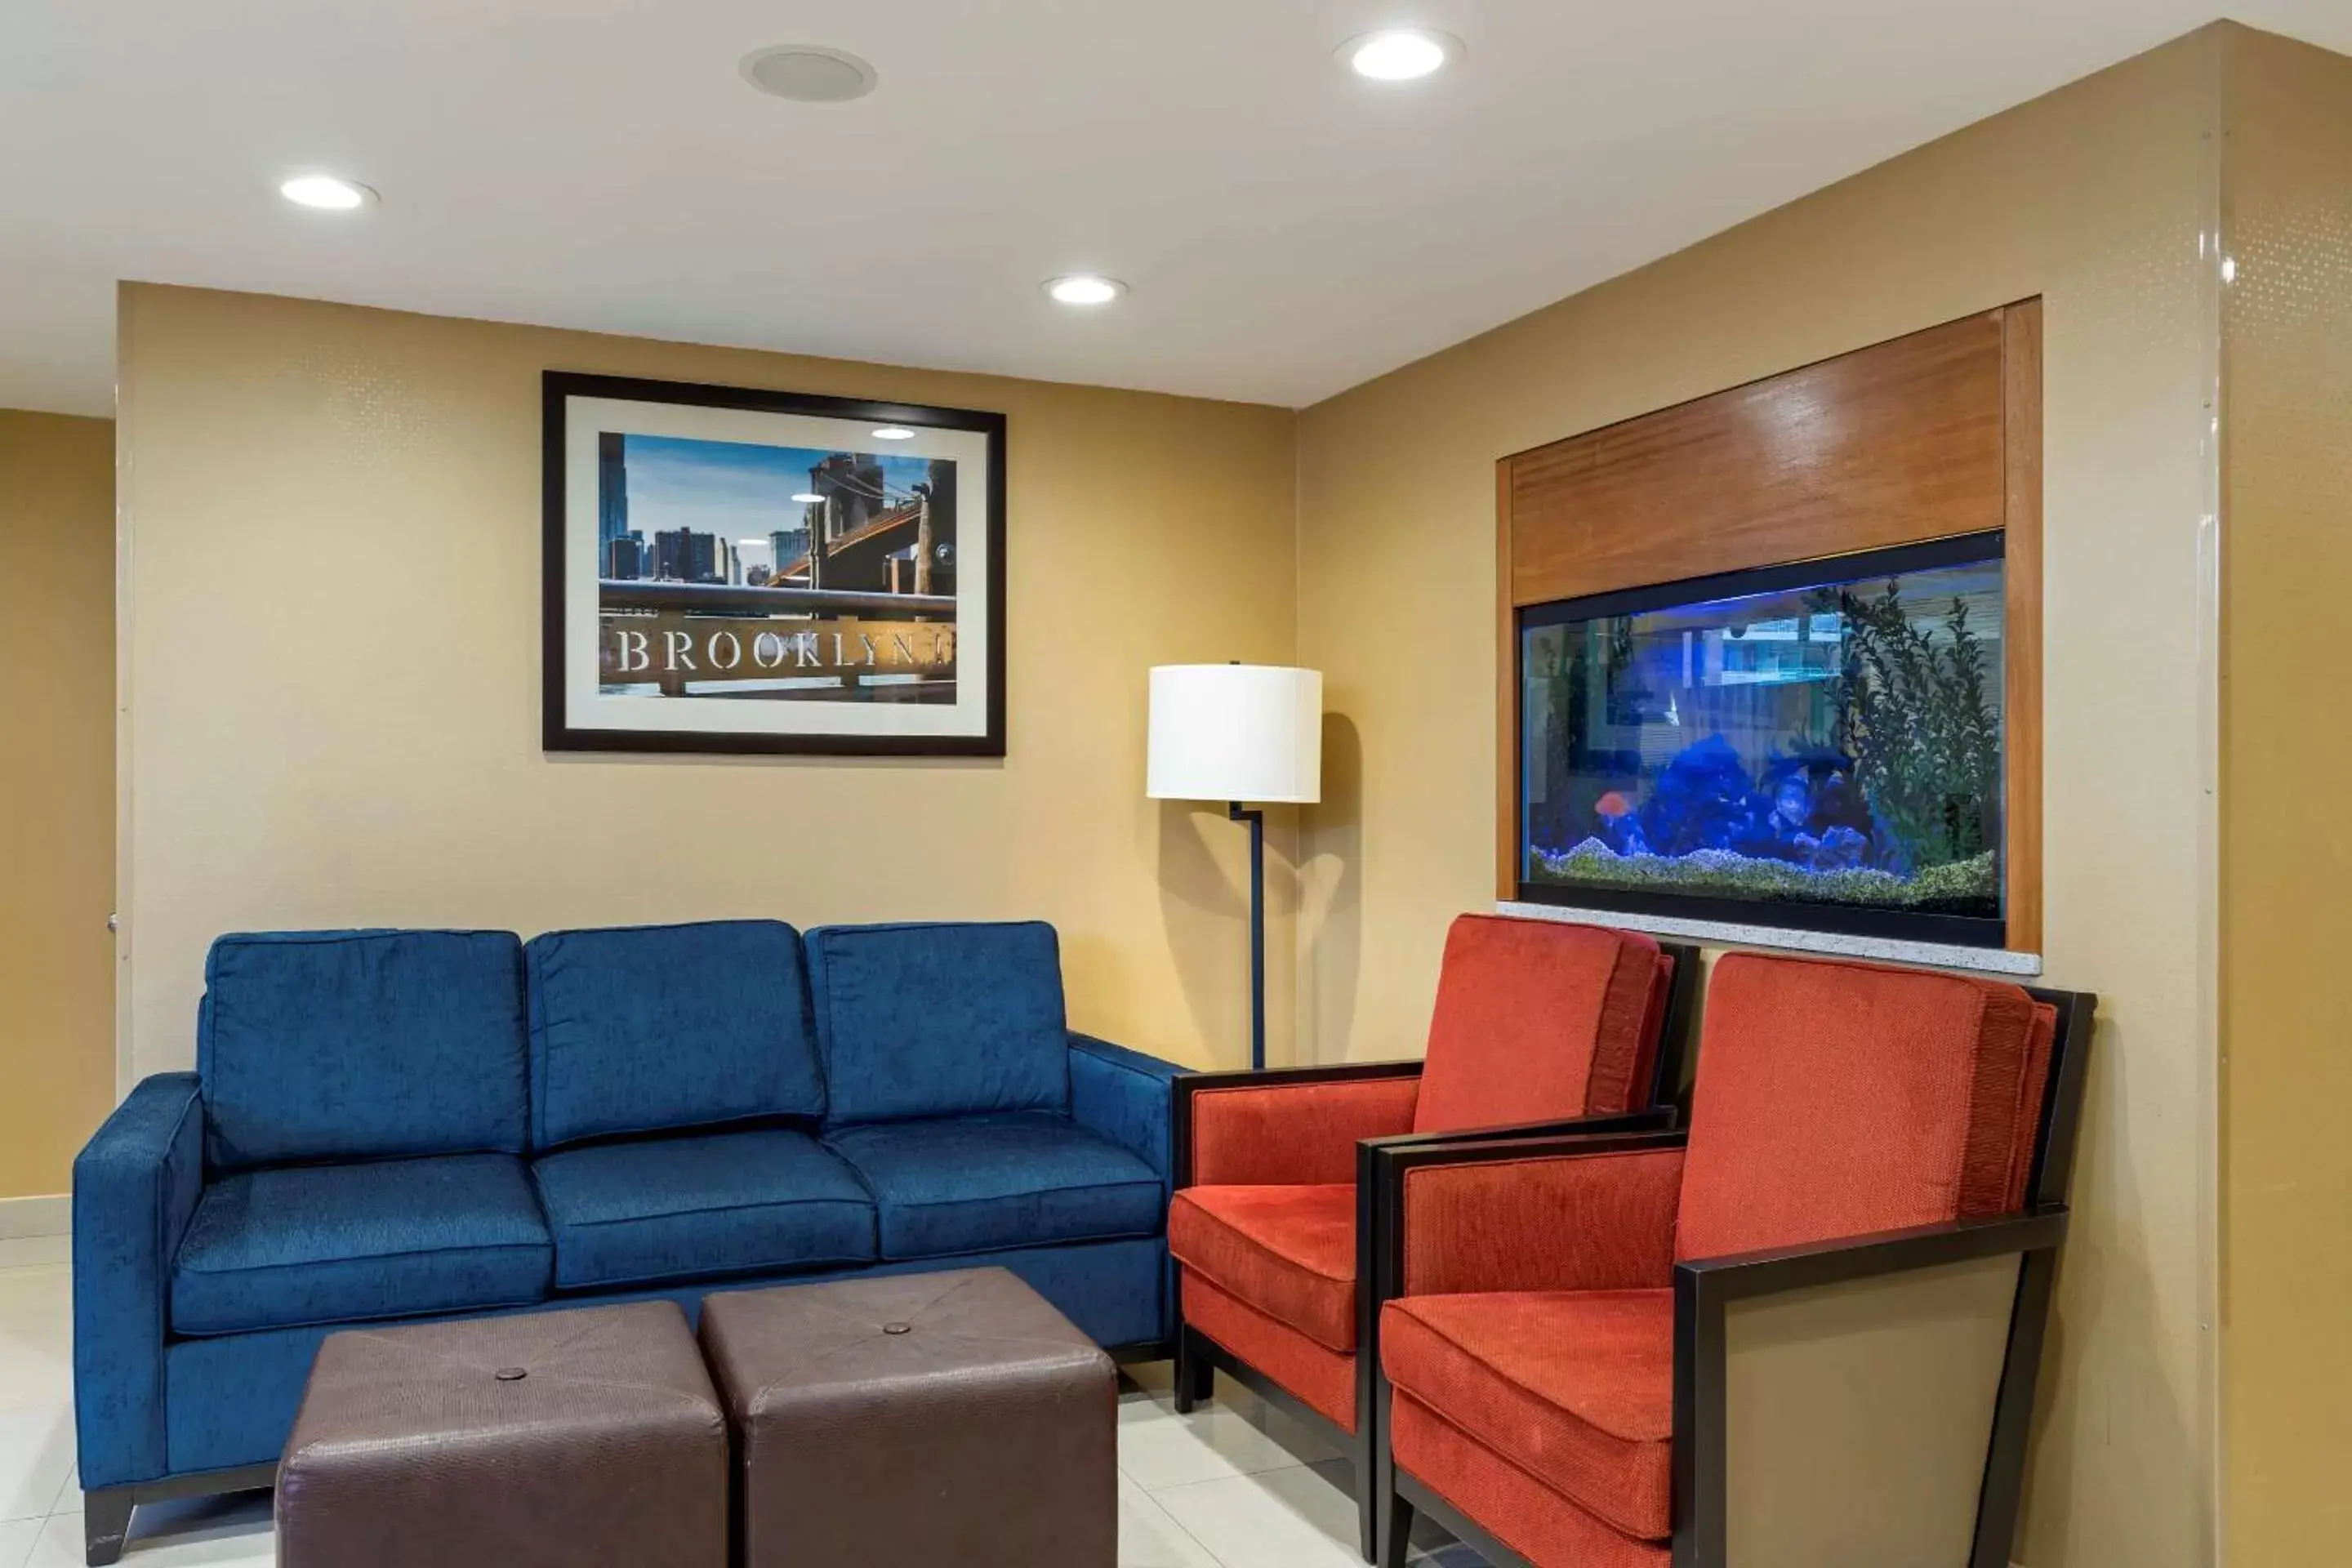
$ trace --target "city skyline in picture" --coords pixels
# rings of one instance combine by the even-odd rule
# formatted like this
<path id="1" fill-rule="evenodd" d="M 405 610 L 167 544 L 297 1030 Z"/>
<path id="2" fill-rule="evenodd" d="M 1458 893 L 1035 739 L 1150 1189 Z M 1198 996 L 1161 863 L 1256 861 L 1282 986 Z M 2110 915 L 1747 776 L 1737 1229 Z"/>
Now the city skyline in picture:
<path id="1" fill-rule="evenodd" d="M 733 574 L 725 571 L 728 554 L 713 551 L 721 580 L 746 581 L 776 569 L 776 536 L 807 530 L 812 512 L 823 503 L 796 499 L 843 487 L 857 493 L 847 500 L 907 504 L 931 480 L 931 460 L 891 455 L 616 432 L 606 439 L 619 447 L 619 473 L 604 473 L 600 543 L 606 548 L 617 534 L 638 534 L 645 563 L 632 576 L 656 576 L 654 542 L 661 533 L 700 534 L 725 542 L 732 554 Z M 831 483 L 820 476 L 829 464 L 837 471 Z M 879 469 L 878 497 L 869 476 Z"/>
<path id="2" fill-rule="evenodd" d="M 601 689 L 616 694 L 810 701 L 953 703 L 956 687 L 956 464 L 952 459 L 609 431 L 599 432 L 596 501 Z"/>

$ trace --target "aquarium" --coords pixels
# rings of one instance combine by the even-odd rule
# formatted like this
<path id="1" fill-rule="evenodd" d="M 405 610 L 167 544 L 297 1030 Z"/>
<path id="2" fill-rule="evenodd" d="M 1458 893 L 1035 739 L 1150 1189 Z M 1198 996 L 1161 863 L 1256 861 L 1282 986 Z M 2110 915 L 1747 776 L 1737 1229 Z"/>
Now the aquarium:
<path id="1" fill-rule="evenodd" d="M 2003 602 L 2001 536 L 1994 532 L 1528 607 L 1518 611 L 1520 891 L 1525 900 L 1994 947 L 2002 943 Z"/>

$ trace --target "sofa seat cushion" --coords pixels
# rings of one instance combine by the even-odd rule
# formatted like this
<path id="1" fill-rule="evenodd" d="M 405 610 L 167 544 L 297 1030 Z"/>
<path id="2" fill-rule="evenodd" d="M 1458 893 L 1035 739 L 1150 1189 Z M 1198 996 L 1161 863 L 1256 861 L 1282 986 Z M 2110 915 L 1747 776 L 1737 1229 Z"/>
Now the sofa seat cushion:
<path id="1" fill-rule="evenodd" d="M 553 1250 L 522 1161 L 504 1154 L 474 1154 L 262 1170 L 215 1178 L 204 1191 L 173 1264 L 170 1289 L 172 1328 L 181 1334 L 200 1335 L 530 1304 L 547 1296 Z"/>
<path id="2" fill-rule="evenodd" d="M 792 926 L 772 921 L 732 921 L 672 926 L 555 931 L 526 944 L 534 1149 L 541 1151 L 595 1137 L 709 1127 L 757 1119 L 823 1116 L 825 1100 L 809 1021 L 801 939 Z"/>
<path id="3" fill-rule="evenodd" d="M 540 1158 L 532 1168 L 554 1237 L 558 1289 L 578 1289 L 793 1268 L 866 1264 L 877 1258 L 874 1202 L 850 1169 L 805 1133 L 784 1130 L 758 1130 L 598 1145 L 566 1151 Z"/>
<path id="4" fill-rule="evenodd" d="M 805 942 L 813 1006 L 827 1085 L 829 1121 L 839 1125 L 1033 1110 L 1066 1111 L 1069 1105 L 1069 1050 L 1056 932 L 1044 922 L 911 924 L 819 928 Z"/>
<path id="5" fill-rule="evenodd" d="M 204 1088 L 208 1170 L 236 1170 L 484 1152 L 520 1154 L 528 1149 L 528 1066 L 521 942 L 512 933 L 419 931 L 351 931 L 225 935 L 210 950 L 198 1025 L 198 1067 Z"/>
<path id="6" fill-rule="evenodd" d="M 1164 1224 L 1165 1191 L 1158 1173 L 1133 1152 L 1059 1116 L 1030 1111 L 1006 1115 L 869 1125 L 836 1130 L 825 1139 L 871 1190 L 877 1205 L 881 1257 L 893 1261 L 1061 1242 L 1156 1235 Z"/>
<path id="7" fill-rule="evenodd" d="M 1657 1289 L 1411 1297 L 1388 1303 L 1380 1326 L 1383 1369 L 1396 1388 L 1483 1446 L 1620 1531 L 1641 1540 L 1664 1540 L 1671 1532 L 1674 1292 Z"/>
<path id="8" fill-rule="evenodd" d="M 1352 1353 L 1357 1347 L 1356 1186 L 1348 1185 L 1200 1186 L 1179 1193 L 1171 1207 L 1168 1226 L 1171 1252 L 1183 1265 L 1258 1311 L 1308 1335 L 1334 1352 Z"/>

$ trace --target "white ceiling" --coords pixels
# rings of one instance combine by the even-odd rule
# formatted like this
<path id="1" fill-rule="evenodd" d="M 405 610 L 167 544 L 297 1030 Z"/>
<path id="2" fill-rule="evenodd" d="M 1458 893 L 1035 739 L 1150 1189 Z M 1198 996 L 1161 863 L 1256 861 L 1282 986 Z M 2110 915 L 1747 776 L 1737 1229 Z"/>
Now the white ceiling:
<path id="1" fill-rule="evenodd" d="M 1303 405 L 2199 26 L 2216 0 L 9 0 L 0 35 L 0 405 L 100 413 L 111 408 L 113 279 L 125 278 L 283 293 L 471 316 Z M 880 90 L 850 106 L 798 106 L 757 95 L 735 73 L 741 54 L 780 41 L 838 45 L 877 65 Z M 1452 29 L 1467 42 L 1465 61 L 1434 81 L 1384 89 L 1349 77 L 1331 54 L 1351 34 L 1402 20 Z M 2240 0 L 2241 19 L 2352 50 L 2352 0 Z M 378 187 L 382 206 L 344 218 L 291 209 L 273 191 L 284 174 L 315 165 Z M 1041 281 L 1078 268 L 1111 272 L 1134 289 L 1114 310 L 1081 316 L 1044 300 Z"/>

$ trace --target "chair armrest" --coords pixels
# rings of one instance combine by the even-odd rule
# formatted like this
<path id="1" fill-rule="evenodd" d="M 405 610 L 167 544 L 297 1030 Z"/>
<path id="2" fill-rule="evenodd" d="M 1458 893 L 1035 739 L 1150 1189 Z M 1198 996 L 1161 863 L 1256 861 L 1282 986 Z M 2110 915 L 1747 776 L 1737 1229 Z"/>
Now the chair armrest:
<path id="1" fill-rule="evenodd" d="M 1731 1562 L 1734 1532 L 1747 1553 L 1821 1555 L 1820 1519 L 1836 1513 L 1837 1543 L 1866 1560 L 1912 1560 L 1927 1552 L 1953 1561 L 2009 1562 L 2057 1251 L 2067 1231 L 2068 1211 L 2054 1204 L 2022 1215 L 1968 1220 L 1675 1264 L 1675 1268 L 1674 1562 L 1711 1568 Z M 1834 1473 L 1842 1509 L 1823 1510 L 1812 1480 Z M 1728 1475 L 1736 1463 L 1742 1471 L 1738 1520 Z"/>
<path id="2" fill-rule="evenodd" d="M 1953 1222 L 1736 1255 L 1679 1262 L 1674 1267 L 1677 1293 L 1727 1301 L 2009 1254 L 2053 1249 L 2064 1240 L 2070 1212 L 2062 1205 L 2030 1213 Z"/>
<path id="3" fill-rule="evenodd" d="M 1407 1134 L 1377 1140 L 1385 1147 L 1395 1148 L 1426 1145 L 1480 1142 L 1507 1139 L 1563 1137 L 1620 1131 L 1672 1131 L 1680 1126 L 1681 1110 L 1672 1105 L 1653 1105 L 1625 1111 L 1603 1113 L 1538 1122 L 1506 1124 L 1480 1128 Z"/>
<path id="4" fill-rule="evenodd" d="M 1408 1138 L 1369 1142 L 1362 1149 L 1359 1277 L 1370 1282 L 1368 1311 L 1399 1296 L 1504 1291 L 1663 1288 L 1670 1283 L 1685 1132 L 1657 1127 L 1655 1111 L 1583 1119 L 1568 1134 L 1462 1142 Z"/>
<path id="5" fill-rule="evenodd" d="M 1170 1133 L 1173 1083 L 1187 1071 L 1183 1067 L 1074 1031 L 1068 1035 L 1072 1118 L 1077 1124 L 1111 1140 L 1139 1155 L 1167 1183 L 1171 1175 L 1172 1148 Z"/>
<path id="6" fill-rule="evenodd" d="M 173 1072 L 143 1079 L 100 1128 L 76 1159 L 73 1171 L 72 1256 L 75 1386 L 82 1486 L 89 1489 L 153 1479 L 165 1473 L 163 1363 L 170 1266 L 202 1192 L 205 1118 L 196 1074 Z"/>
<path id="7" fill-rule="evenodd" d="M 1414 1060 L 1296 1068 L 1186 1074 L 1174 1084 L 1175 1186 L 1345 1184 L 1357 1178 L 1356 1145 L 1362 1140 L 1410 1133 L 1423 1064 Z"/>

